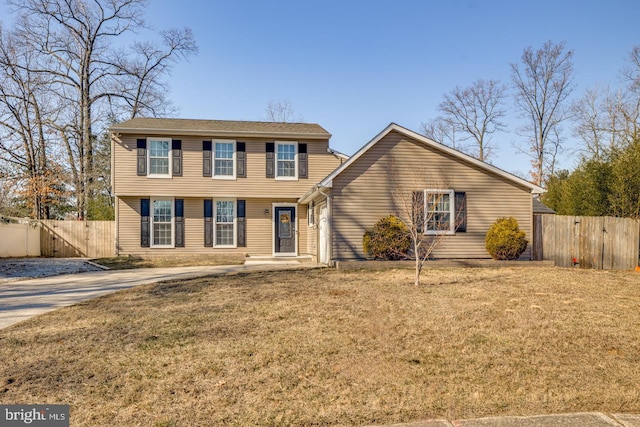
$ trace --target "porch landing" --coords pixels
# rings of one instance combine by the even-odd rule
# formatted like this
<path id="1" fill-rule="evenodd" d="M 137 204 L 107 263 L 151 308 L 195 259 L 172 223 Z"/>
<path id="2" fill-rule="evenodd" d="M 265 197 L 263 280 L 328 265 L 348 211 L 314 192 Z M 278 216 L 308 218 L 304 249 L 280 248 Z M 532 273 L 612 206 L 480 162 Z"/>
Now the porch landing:
<path id="1" fill-rule="evenodd" d="M 244 265 L 261 264 L 293 264 L 310 263 L 314 263 L 312 256 L 304 255 L 306 256 L 290 256 L 284 257 L 262 256 L 254 256 L 246 255 Z"/>

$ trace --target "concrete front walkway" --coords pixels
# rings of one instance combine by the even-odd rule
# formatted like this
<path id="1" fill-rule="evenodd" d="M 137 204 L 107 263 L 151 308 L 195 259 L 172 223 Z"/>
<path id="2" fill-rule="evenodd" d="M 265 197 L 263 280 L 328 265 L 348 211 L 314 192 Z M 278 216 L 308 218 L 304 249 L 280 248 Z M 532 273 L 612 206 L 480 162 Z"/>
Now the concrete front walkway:
<path id="1" fill-rule="evenodd" d="M 410 423 L 389 425 L 385 427 L 640 427 L 640 415 L 628 414 L 606 414 L 595 412 L 585 413 L 560 414 L 520 417 L 513 416 L 503 417 L 491 417 L 485 418 L 453 421 L 443 420 L 432 420 Z"/>
<path id="2" fill-rule="evenodd" d="M 150 268 L 130 270 L 109 270 L 71 274 L 0 283 L 0 329 L 4 328 L 34 316 L 120 290 L 165 280 L 190 278 L 208 275 L 247 271 L 259 271 L 306 268 L 314 268 L 318 266 L 312 263 L 284 262 L 252 261 L 242 265 L 182 267 L 174 268 Z"/>

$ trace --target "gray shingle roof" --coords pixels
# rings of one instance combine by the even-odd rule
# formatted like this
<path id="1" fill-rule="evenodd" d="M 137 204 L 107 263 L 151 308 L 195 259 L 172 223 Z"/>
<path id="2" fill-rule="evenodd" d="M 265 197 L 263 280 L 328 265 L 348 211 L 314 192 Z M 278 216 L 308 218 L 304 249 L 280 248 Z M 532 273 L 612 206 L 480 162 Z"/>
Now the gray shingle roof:
<path id="1" fill-rule="evenodd" d="M 557 213 L 555 211 L 544 204 L 538 199 L 534 197 L 533 202 L 533 213 L 536 214 L 553 214 Z"/>
<path id="2" fill-rule="evenodd" d="M 206 135 L 217 136 L 287 138 L 328 139 L 332 135 L 319 125 L 311 123 L 292 123 L 244 121 L 210 120 L 163 118 L 135 118 L 115 125 L 110 128 L 111 132 L 145 134 Z"/>

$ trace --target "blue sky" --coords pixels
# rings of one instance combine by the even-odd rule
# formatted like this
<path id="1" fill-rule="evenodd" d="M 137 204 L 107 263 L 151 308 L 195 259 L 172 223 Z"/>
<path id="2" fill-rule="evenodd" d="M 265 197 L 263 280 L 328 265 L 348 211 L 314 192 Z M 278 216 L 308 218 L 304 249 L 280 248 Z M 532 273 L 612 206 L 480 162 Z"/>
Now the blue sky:
<path id="1" fill-rule="evenodd" d="M 351 155 L 392 121 L 419 132 L 421 122 L 434 118 L 443 95 L 457 86 L 466 87 L 479 78 L 510 82 L 510 64 L 518 62 L 525 46 L 540 47 L 545 41 L 564 42 L 575 51 L 575 98 L 597 83 L 619 86 L 619 72 L 633 46 L 640 43 L 640 1 L 634 0 L 533 0 L 398 0 L 394 1 L 362 0 L 180 0 L 151 0 L 147 9 L 146 21 L 156 29 L 187 26 L 192 28 L 200 49 L 198 55 L 175 67 L 169 79 L 172 90 L 170 97 L 180 110 L 179 117 L 209 119 L 258 120 L 265 118 L 265 108 L 270 100 L 288 99 L 296 112 L 307 122 L 319 123 L 332 134 L 331 147 Z M 493 139 L 497 154 L 492 163 L 510 172 L 528 172 L 528 159 L 513 148 L 513 144 L 524 139 L 515 132 L 520 124 L 511 96 L 506 103 L 508 132 L 496 134 Z M 572 168 L 575 156 L 565 155 L 560 165 Z M 572 142 L 568 123 L 567 127 L 568 147 Z"/>

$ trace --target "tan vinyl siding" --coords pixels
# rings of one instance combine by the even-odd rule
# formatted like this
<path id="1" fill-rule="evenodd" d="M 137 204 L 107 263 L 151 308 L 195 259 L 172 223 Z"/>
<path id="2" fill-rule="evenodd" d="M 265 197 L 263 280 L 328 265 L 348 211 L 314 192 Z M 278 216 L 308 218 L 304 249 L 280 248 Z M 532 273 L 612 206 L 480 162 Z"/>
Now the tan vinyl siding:
<path id="1" fill-rule="evenodd" d="M 118 246 L 120 255 L 158 256 L 199 254 L 234 253 L 246 253 L 252 255 L 270 256 L 273 252 L 272 214 L 273 215 L 272 203 L 295 203 L 296 199 L 246 199 L 246 204 L 247 246 L 235 248 L 204 247 L 204 219 L 203 198 L 196 198 L 184 197 L 185 233 L 185 248 L 144 248 L 140 246 L 140 197 L 117 197 L 119 217 L 118 226 Z M 306 208 L 298 206 L 298 214 L 299 248 L 306 248 L 308 228 L 306 221 Z"/>
<path id="2" fill-rule="evenodd" d="M 518 186 L 506 179 L 419 143 L 408 139 L 396 132 L 391 132 L 381 140 L 334 179 L 332 191 L 333 203 L 332 222 L 333 259 L 363 258 L 362 237 L 366 229 L 371 227 L 383 216 L 400 213 L 394 205 L 395 181 L 400 183 L 397 187 L 410 191 L 428 188 L 453 190 L 466 193 L 467 211 L 467 232 L 445 237 L 432 255 L 436 258 L 488 258 L 484 243 L 485 234 L 490 225 L 499 217 L 515 216 L 530 242 L 532 237 L 532 197 L 529 189 Z M 523 256 L 529 258 L 530 247 Z"/>
<path id="3" fill-rule="evenodd" d="M 298 255 L 308 255 L 309 235 L 309 229 L 307 219 L 307 205 L 297 205 L 297 219 L 298 249 Z"/>
<path id="4" fill-rule="evenodd" d="M 189 137 L 178 135 L 167 135 L 165 137 L 182 140 L 183 172 L 181 177 L 161 178 L 151 178 L 144 176 L 137 176 L 136 161 L 136 140 L 147 136 L 146 135 L 123 135 L 114 144 L 113 152 L 114 164 L 114 178 L 113 189 L 116 196 L 163 195 L 178 195 L 182 197 L 202 197 L 206 195 L 215 195 L 242 198 L 259 197 L 267 194 L 272 198 L 298 198 L 340 165 L 341 159 L 327 152 L 329 140 L 296 140 L 300 143 L 307 143 L 308 157 L 308 178 L 295 180 L 277 180 L 273 178 L 266 178 L 266 166 L 265 143 L 270 139 L 254 139 L 240 138 L 236 140 L 246 142 L 246 163 L 247 177 L 233 180 L 202 177 L 203 161 L 202 140 L 216 140 L 213 136 Z"/>

